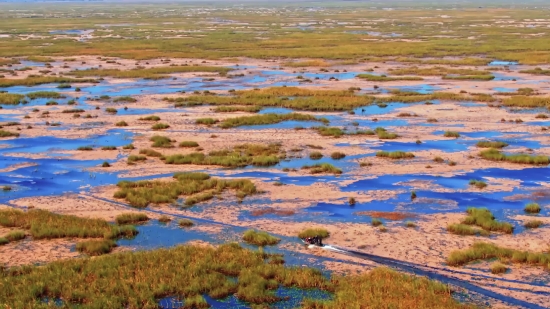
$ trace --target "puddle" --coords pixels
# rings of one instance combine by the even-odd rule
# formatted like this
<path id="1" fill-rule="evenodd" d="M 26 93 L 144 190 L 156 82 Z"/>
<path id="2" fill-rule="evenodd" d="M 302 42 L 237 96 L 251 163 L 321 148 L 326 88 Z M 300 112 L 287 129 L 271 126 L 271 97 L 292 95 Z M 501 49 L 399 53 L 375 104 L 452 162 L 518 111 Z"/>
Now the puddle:
<path id="1" fill-rule="evenodd" d="M 520 64 L 518 62 L 510 61 L 497 60 L 493 60 L 487 65 L 490 66 L 512 66 Z"/>

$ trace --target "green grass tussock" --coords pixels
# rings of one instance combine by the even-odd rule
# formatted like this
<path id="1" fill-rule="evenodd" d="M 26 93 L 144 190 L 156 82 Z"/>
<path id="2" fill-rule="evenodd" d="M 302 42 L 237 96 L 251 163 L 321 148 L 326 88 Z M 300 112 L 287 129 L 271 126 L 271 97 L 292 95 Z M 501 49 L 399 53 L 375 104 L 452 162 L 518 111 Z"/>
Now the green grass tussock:
<path id="1" fill-rule="evenodd" d="M 18 133 L 16 133 L 8 131 L 2 130 L 0 128 L 0 138 L 13 137 L 18 137 L 21 135 Z"/>
<path id="2" fill-rule="evenodd" d="M 298 235 L 298 237 L 302 239 L 309 237 L 313 237 L 317 236 L 322 238 L 323 239 L 328 238 L 330 235 L 329 231 L 323 228 L 309 228 L 302 230 Z"/>
<path id="3" fill-rule="evenodd" d="M 157 148 L 171 148 L 173 147 L 171 139 L 165 136 L 155 135 L 151 137 L 150 140 L 151 141 L 153 142 L 152 147 Z"/>
<path id="4" fill-rule="evenodd" d="M 501 274 L 505 273 L 508 269 L 505 265 L 499 262 L 496 262 L 491 265 L 491 273 L 494 274 Z"/>
<path id="5" fill-rule="evenodd" d="M 506 147 L 509 145 L 508 143 L 500 141 L 481 141 L 477 142 L 476 146 L 480 148 L 493 148 L 498 149 Z"/>
<path id="6" fill-rule="evenodd" d="M 12 231 L 3 237 L 6 239 L 10 242 L 18 241 L 24 239 L 26 236 L 24 232 L 22 231 Z"/>
<path id="7" fill-rule="evenodd" d="M 314 151 L 309 154 L 309 158 L 313 160 L 318 160 L 322 158 L 323 156 L 324 155 L 320 152 Z"/>
<path id="8" fill-rule="evenodd" d="M 484 208 L 475 208 L 471 207 L 467 209 L 468 216 L 462 221 L 462 224 L 470 225 L 474 225 L 478 226 L 487 231 L 504 232 L 502 233 L 511 234 L 515 228 L 509 223 L 496 221 L 492 213 L 488 209 Z"/>
<path id="9" fill-rule="evenodd" d="M 139 154 L 144 155 L 148 157 L 162 157 L 163 155 L 159 152 L 156 151 L 152 149 L 141 149 L 139 152 Z"/>
<path id="10" fill-rule="evenodd" d="M 101 240 L 91 240 L 80 242 L 76 244 L 76 250 L 87 254 L 91 256 L 97 256 L 107 254 L 111 252 L 114 247 L 116 247 L 116 243 L 112 240 L 108 239 L 103 239 Z"/>
<path id="11" fill-rule="evenodd" d="M 192 141 L 182 141 L 181 143 L 180 141 L 179 147 L 186 148 L 194 147 L 198 147 L 200 145 L 196 142 Z"/>
<path id="12" fill-rule="evenodd" d="M 423 78 L 415 76 L 408 76 L 392 77 L 388 77 L 385 75 L 360 74 L 359 74 L 355 77 L 368 81 L 377 82 L 398 81 L 418 81 L 423 80 Z"/>
<path id="13" fill-rule="evenodd" d="M 484 181 L 472 179 L 472 180 L 469 181 L 469 185 L 472 186 L 474 186 L 479 189 L 485 189 L 483 188 L 487 187 L 487 183 L 484 182 Z"/>
<path id="14" fill-rule="evenodd" d="M 29 77 L 21 79 L 0 79 L 0 88 L 6 87 L 21 86 L 34 86 L 43 84 L 56 83 L 97 83 L 97 80 L 93 79 L 78 79 L 62 77 L 47 76 L 43 76 L 33 77 L 35 76 Z"/>
<path id="15" fill-rule="evenodd" d="M 524 211 L 527 213 L 540 213 L 541 209 L 540 205 L 537 203 L 530 203 L 525 206 Z"/>
<path id="16" fill-rule="evenodd" d="M 146 214 L 142 213 L 122 213 L 124 214 L 117 215 L 115 218 L 115 222 L 120 225 L 132 224 L 145 222 L 149 220 L 149 218 Z"/>
<path id="17" fill-rule="evenodd" d="M 198 152 L 182 155 L 183 154 L 178 154 L 166 156 L 164 162 L 167 164 L 183 164 L 206 165 L 217 165 L 227 167 L 242 167 L 250 165 L 261 166 L 270 166 L 278 164 L 280 160 L 280 157 L 285 155 L 281 151 L 281 144 L 270 144 L 266 145 L 258 144 L 243 144 L 234 146 L 233 149 L 226 149 L 210 152 L 208 155 Z"/>
<path id="18" fill-rule="evenodd" d="M 153 130 L 162 130 L 166 129 L 170 127 L 170 125 L 163 123 L 158 123 L 154 124 L 151 128 Z"/>
<path id="19" fill-rule="evenodd" d="M 217 119 L 209 118 L 198 118 L 200 119 L 196 119 L 195 124 L 198 124 L 210 126 L 215 124 L 219 122 Z"/>
<path id="20" fill-rule="evenodd" d="M 256 113 L 260 111 L 262 108 L 261 106 L 217 106 L 213 111 L 217 113 L 222 113 L 241 112 Z"/>
<path id="21" fill-rule="evenodd" d="M 538 228 L 543 225 L 543 222 L 539 220 L 530 220 L 524 224 L 524 227 L 528 229 Z"/>
<path id="22" fill-rule="evenodd" d="M 503 161 L 513 163 L 521 164 L 542 165 L 546 165 L 550 164 L 550 158 L 546 156 L 537 156 L 525 154 L 505 154 L 498 150 L 493 148 L 479 152 L 479 156 L 484 159 L 492 161 Z"/>
<path id="23" fill-rule="evenodd" d="M 274 124 L 289 120 L 302 121 L 316 121 L 326 123 L 329 121 L 324 118 L 317 118 L 311 115 L 295 113 L 290 113 L 288 114 L 267 114 L 251 116 L 245 116 L 234 118 L 225 119 L 221 122 L 220 127 L 225 129 L 243 126 L 259 125 Z"/>
<path id="24" fill-rule="evenodd" d="M 7 105 L 16 105 L 21 104 L 25 102 L 24 97 L 26 96 L 19 94 L 6 93 L 8 92 L 5 93 L 0 93 L 0 104 Z"/>
<path id="25" fill-rule="evenodd" d="M 178 222 L 178 226 L 186 228 L 194 226 L 194 222 L 192 220 L 188 219 L 181 219 Z"/>
<path id="26" fill-rule="evenodd" d="M 248 230 L 243 234 L 243 240 L 248 243 L 253 245 L 260 246 L 272 246 L 277 244 L 281 241 L 279 238 L 275 237 L 264 231 Z"/>
<path id="27" fill-rule="evenodd" d="M 73 237 L 80 238 L 117 238 L 123 233 L 129 232 L 134 235 L 137 231 L 127 227 L 118 227 L 111 225 L 104 220 L 83 218 L 69 215 L 61 215 L 38 209 L 31 209 L 26 212 L 10 209 L 0 211 L 0 225 L 11 228 L 16 227 L 29 230 L 30 234 L 35 240 Z"/>
<path id="28" fill-rule="evenodd" d="M 514 263 L 537 265 L 547 267 L 550 262 L 550 254 L 546 253 L 536 253 L 500 247 L 491 243 L 475 242 L 472 247 L 468 249 L 452 251 L 447 258 L 447 264 L 450 266 L 461 266 L 479 260 L 484 260 L 496 258 L 503 260 L 510 260 Z"/>
<path id="29" fill-rule="evenodd" d="M 185 66 L 171 66 L 147 68 L 138 68 L 130 70 L 106 69 L 98 69 L 76 70 L 70 72 L 67 74 L 79 77 L 101 77 L 124 78 L 162 79 L 169 77 L 169 74 L 195 72 L 215 72 L 225 74 L 231 70 L 230 68 L 209 66 Z"/>
<path id="30" fill-rule="evenodd" d="M 456 138 L 460 137 L 460 134 L 458 132 L 454 131 L 445 131 L 443 136 L 446 137 Z"/>
<path id="31" fill-rule="evenodd" d="M 320 163 L 322 164 L 317 164 L 309 166 L 305 165 L 301 168 L 309 170 L 310 174 L 319 174 L 326 173 L 333 174 L 337 175 L 342 174 L 342 170 L 328 163 Z"/>
<path id="32" fill-rule="evenodd" d="M 159 121 L 161 118 L 155 115 L 152 115 L 148 116 L 139 118 L 139 120 L 146 121 Z"/>
<path id="33" fill-rule="evenodd" d="M 204 178 L 208 174 L 198 173 L 178 173 L 174 175 L 174 181 L 140 181 L 134 182 L 122 181 L 117 184 L 119 190 L 114 193 L 115 198 L 126 200 L 131 206 L 138 208 L 144 208 L 151 204 L 159 204 L 174 203 L 181 196 L 187 196 L 185 203 L 188 207 L 196 203 L 213 198 L 214 194 L 222 193 L 225 190 L 235 190 L 237 198 L 241 200 L 248 196 L 256 193 L 256 187 L 250 180 L 246 179 L 225 180 L 217 178 Z"/>
<path id="34" fill-rule="evenodd" d="M 376 154 L 377 157 L 387 158 L 394 159 L 407 159 L 414 158 L 415 156 L 413 153 L 400 151 L 395 151 L 391 152 L 385 151 L 378 151 Z"/>

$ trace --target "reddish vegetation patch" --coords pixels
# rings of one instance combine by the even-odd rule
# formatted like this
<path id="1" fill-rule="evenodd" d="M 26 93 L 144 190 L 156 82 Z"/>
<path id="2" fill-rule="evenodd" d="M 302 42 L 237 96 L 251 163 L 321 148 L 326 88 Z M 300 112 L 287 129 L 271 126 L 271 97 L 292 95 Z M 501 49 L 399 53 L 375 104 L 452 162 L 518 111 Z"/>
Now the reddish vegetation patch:
<path id="1" fill-rule="evenodd" d="M 251 215 L 255 217 L 260 216 L 271 214 L 278 216 L 291 216 L 297 213 L 293 210 L 279 210 L 272 208 L 265 208 L 263 209 L 258 209 L 251 211 Z"/>
<path id="2" fill-rule="evenodd" d="M 393 212 L 373 211 L 365 211 L 361 212 L 356 212 L 353 214 L 359 215 L 372 216 L 370 217 L 377 218 L 381 218 L 389 220 L 401 220 L 409 218 L 413 218 L 417 216 L 416 215 L 412 213 L 398 212 Z"/>

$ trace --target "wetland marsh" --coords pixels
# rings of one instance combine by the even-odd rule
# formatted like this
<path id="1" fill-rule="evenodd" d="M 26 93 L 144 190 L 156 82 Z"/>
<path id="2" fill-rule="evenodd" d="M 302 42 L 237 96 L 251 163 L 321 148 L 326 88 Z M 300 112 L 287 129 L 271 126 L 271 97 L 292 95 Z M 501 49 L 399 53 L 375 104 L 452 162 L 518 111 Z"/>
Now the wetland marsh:
<path id="1" fill-rule="evenodd" d="M 244 5 L 185 3 L 116 3 L 0 3 L 0 305 L 11 308 L 550 308 L 550 83 L 548 76 L 550 61 L 550 6 L 532 1 L 517 9 L 495 0 L 481 7 L 476 3 L 426 5 L 406 3 L 317 2 L 300 4 L 255 2 Z M 324 247 L 303 244 L 306 237 L 322 237 Z"/>

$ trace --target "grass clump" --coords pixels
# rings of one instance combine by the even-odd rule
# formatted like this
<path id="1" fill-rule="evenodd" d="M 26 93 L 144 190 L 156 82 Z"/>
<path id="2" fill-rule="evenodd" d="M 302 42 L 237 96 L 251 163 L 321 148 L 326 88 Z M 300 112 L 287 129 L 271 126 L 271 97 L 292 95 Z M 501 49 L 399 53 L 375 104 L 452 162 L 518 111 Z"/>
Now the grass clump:
<path id="1" fill-rule="evenodd" d="M 9 243 L 9 240 L 3 237 L 0 237 L 0 246 L 5 245 Z"/>
<path id="2" fill-rule="evenodd" d="M 320 163 L 322 164 L 317 164 L 309 166 L 307 165 L 303 166 L 302 169 L 308 169 L 311 174 L 317 174 L 326 173 L 335 174 L 337 175 L 342 174 L 342 170 L 328 163 Z"/>
<path id="3" fill-rule="evenodd" d="M 248 165 L 263 166 L 271 166 L 279 163 L 280 159 L 279 157 L 285 154 L 280 152 L 281 150 L 281 145 L 273 143 L 273 144 L 264 145 L 260 144 L 243 144 L 234 146 L 233 149 L 224 149 L 216 151 L 211 151 L 208 155 L 198 152 L 191 153 L 185 155 L 179 154 L 167 156 L 165 159 L 165 164 L 184 164 L 207 165 L 216 165 L 228 167 L 243 167 Z"/>
<path id="4" fill-rule="evenodd" d="M 474 225 L 478 226 L 487 231 L 493 231 L 502 232 L 507 234 L 511 234 L 515 228 L 509 223 L 496 221 L 492 213 L 488 209 L 484 208 L 475 208 L 471 207 L 467 209 L 468 216 L 462 221 L 462 224 L 470 225 Z"/>
<path id="5" fill-rule="evenodd" d="M 335 160 L 339 160 L 346 157 L 346 155 L 344 153 L 340 152 L 334 152 L 331 154 L 331 158 Z"/>
<path id="6" fill-rule="evenodd" d="M 492 148 L 491 149 L 485 150 L 479 153 L 480 157 L 487 160 L 496 161 L 504 161 L 512 163 L 524 164 L 539 165 L 548 165 L 550 162 L 550 158 L 546 156 L 537 156 L 525 154 L 512 154 L 508 155 L 503 153 L 496 149 Z"/>
<path id="7" fill-rule="evenodd" d="M 134 235 L 138 232 L 132 227 L 118 227 L 111 225 L 104 220 L 83 218 L 69 215 L 61 215 L 38 209 L 32 209 L 25 212 L 18 210 L 9 209 L 0 211 L 0 225 L 6 227 L 17 227 L 29 230 L 30 234 L 35 240 L 73 237 L 80 238 L 116 238 L 125 233 L 129 233 Z"/>
<path id="8" fill-rule="evenodd" d="M 9 242 L 18 241 L 24 239 L 26 236 L 24 232 L 22 231 L 13 231 L 4 236 L 5 240 L 6 238 Z"/>
<path id="9" fill-rule="evenodd" d="M 155 135 L 151 137 L 150 140 L 151 141 L 153 142 L 152 147 L 159 148 L 171 148 L 173 147 L 171 139 L 165 136 Z"/>
<path id="10" fill-rule="evenodd" d="M 163 223 L 167 223 L 169 222 L 173 220 L 168 216 L 164 215 L 161 215 L 158 220 L 159 222 Z"/>
<path id="11" fill-rule="evenodd" d="M 507 271 L 507 267 L 503 264 L 499 262 L 496 262 L 491 265 L 491 273 L 494 274 L 502 274 L 506 272 Z"/>
<path id="12" fill-rule="evenodd" d="M 503 260 L 510 260 L 514 263 L 537 265 L 547 267 L 550 260 L 550 255 L 546 253 L 536 253 L 500 247 L 491 243 L 475 242 L 472 247 L 468 249 L 452 251 L 447 258 L 447 264 L 450 266 L 462 266 L 474 261 L 491 259 L 496 258 Z"/>
<path id="13" fill-rule="evenodd" d="M 140 154 L 144 155 L 148 157 L 162 157 L 162 155 L 161 153 L 156 151 L 152 149 L 141 149 L 139 153 Z"/>
<path id="14" fill-rule="evenodd" d="M 317 121 L 325 123 L 329 122 L 324 118 L 317 118 L 311 115 L 295 113 L 283 114 L 275 114 L 271 113 L 269 114 L 258 115 L 252 116 L 245 116 L 234 118 L 225 119 L 221 122 L 220 127 L 225 129 L 228 128 L 232 128 L 241 126 L 260 125 L 274 124 L 289 120 L 302 121 Z"/>
<path id="15" fill-rule="evenodd" d="M 0 138 L 13 137 L 19 137 L 20 134 L 19 133 L 15 133 L 3 130 L 0 129 Z"/>
<path id="16" fill-rule="evenodd" d="M 309 154 L 309 158 L 313 160 L 318 160 L 322 158 L 323 156 L 324 155 L 320 152 L 314 151 L 316 152 L 312 152 Z"/>
<path id="17" fill-rule="evenodd" d="M 63 110 L 62 113 L 83 113 L 86 111 L 82 109 L 66 109 L 68 110 Z"/>
<path id="18" fill-rule="evenodd" d="M 389 152 L 387 151 L 380 151 L 376 153 L 377 158 L 378 157 L 394 159 L 408 159 L 413 158 L 415 157 L 413 153 L 400 151 Z"/>
<path id="19" fill-rule="evenodd" d="M 345 134 L 345 133 L 342 129 L 335 127 L 317 127 L 316 129 L 319 134 L 323 136 L 328 136 L 339 137 Z"/>
<path id="20" fill-rule="evenodd" d="M 168 66 L 147 68 L 141 67 L 129 70 L 109 69 L 97 69 L 75 70 L 68 73 L 70 75 L 78 77 L 90 77 L 92 76 L 97 77 L 128 78 L 159 79 L 168 78 L 169 74 L 195 72 L 215 72 L 225 74 L 231 70 L 230 68 L 211 66 L 192 66 L 182 65 L 180 66 Z"/>
<path id="21" fill-rule="evenodd" d="M 192 227 L 194 224 L 194 222 L 192 220 L 188 219 L 181 219 L 178 221 L 178 225 L 181 227 L 186 228 Z"/>
<path id="22" fill-rule="evenodd" d="M 394 81 L 414 81 L 423 80 L 423 78 L 414 76 L 389 77 L 385 75 L 360 74 L 359 74 L 355 77 L 369 81 L 379 82 Z"/>
<path id="23" fill-rule="evenodd" d="M 116 114 L 118 112 L 117 109 L 113 108 L 107 108 L 104 110 L 108 113 L 112 114 Z"/>
<path id="24" fill-rule="evenodd" d="M 120 225 L 134 224 L 139 223 L 145 222 L 149 220 L 149 218 L 146 214 L 142 213 L 122 213 L 124 214 L 117 215 L 115 218 L 115 222 Z"/>
<path id="25" fill-rule="evenodd" d="M 472 186 L 474 186 L 479 189 L 482 189 L 488 186 L 487 185 L 484 181 L 479 180 L 475 180 L 473 179 L 469 181 L 469 185 Z"/>
<path id="26" fill-rule="evenodd" d="M 170 127 L 170 125 L 163 123 L 158 123 L 154 124 L 151 128 L 153 130 L 162 130 L 166 129 Z"/>
<path id="27" fill-rule="evenodd" d="M 137 102 L 137 99 L 133 98 L 129 96 L 121 96 L 123 97 L 118 97 L 112 101 L 115 103 L 119 103 L 121 102 L 128 103 L 133 103 Z"/>
<path id="28" fill-rule="evenodd" d="M 219 106 L 214 109 L 214 112 L 221 113 L 242 112 L 255 113 L 259 112 L 262 108 L 261 106 Z"/>
<path id="29" fill-rule="evenodd" d="M 219 194 L 226 190 L 235 190 L 237 198 L 241 200 L 248 196 L 256 193 L 256 187 L 251 181 L 247 179 L 225 180 L 217 178 L 210 178 L 208 174 L 200 173 L 177 173 L 173 176 L 176 181 L 140 181 L 134 182 L 122 181 L 117 184 L 119 190 L 115 192 L 114 198 L 125 199 L 132 206 L 138 208 L 144 208 L 151 204 L 157 204 L 174 203 L 181 196 L 187 196 L 185 203 L 188 207 L 200 202 L 213 198 L 214 194 Z"/>
<path id="30" fill-rule="evenodd" d="M 469 225 L 463 224 L 449 224 L 447 227 L 447 231 L 448 231 L 453 234 L 466 236 L 475 235 L 487 236 L 490 234 L 486 231 L 482 230 L 473 228 Z"/>
<path id="31" fill-rule="evenodd" d="M 91 256 L 97 256 L 107 254 L 111 252 L 114 247 L 116 247 L 116 243 L 112 240 L 108 239 L 103 239 L 101 240 L 91 240 L 80 242 L 76 244 L 76 250 L 87 254 Z"/>
<path id="32" fill-rule="evenodd" d="M 127 160 L 128 164 L 135 164 L 137 162 L 142 161 L 146 161 L 147 159 L 147 157 L 146 156 L 138 155 L 130 155 Z"/>
<path id="33" fill-rule="evenodd" d="M 271 246 L 278 244 L 280 241 L 280 239 L 271 235 L 265 231 L 247 230 L 243 235 L 243 240 L 248 243 L 254 245 L 263 247 L 268 245 Z"/>
<path id="34" fill-rule="evenodd" d="M 127 144 L 129 145 L 124 145 L 122 148 L 126 150 L 131 150 L 135 149 L 134 145 L 132 144 Z"/>
<path id="35" fill-rule="evenodd" d="M 445 137 L 456 138 L 460 137 L 460 134 L 458 132 L 454 131 L 445 131 L 443 136 Z"/>
<path id="36" fill-rule="evenodd" d="M 200 145 L 196 142 L 192 141 L 182 141 L 179 145 L 179 147 L 186 148 L 197 147 Z"/>
<path id="37" fill-rule="evenodd" d="M 195 121 L 195 124 L 198 124 L 210 126 L 215 124 L 219 121 L 217 119 L 209 118 L 200 118 Z"/>
<path id="38" fill-rule="evenodd" d="M 120 121 L 119 123 L 118 121 L 115 125 L 119 127 L 123 127 L 128 126 L 128 123 L 124 121 Z"/>
<path id="39" fill-rule="evenodd" d="M 80 146 L 82 147 L 78 147 L 77 150 L 82 151 L 92 151 L 93 149 L 93 147 L 89 146 Z"/>
<path id="40" fill-rule="evenodd" d="M 321 228 L 308 228 L 306 229 L 301 231 L 298 235 L 299 238 L 303 239 L 309 237 L 313 237 L 317 236 L 323 239 L 327 238 L 331 235 L 330 234 L 327 229 Z"/>
<path id="41" fill-rule="evenodd" d="M 115 150 L 118 148 L 115 146 L 105 146 L 101 147 L 101 150 Z"/>
<path id="42" fill-rule="evenodd" d="M 481 141 L 477 142 L 476 146 L 480 148 L 493 148 L 498 149 L 506 147 L 509 145 L 508 143 L 500 141 Z"/>
<path id="43" fill-rule="evenodd" d="M 139 118 L 139 120 L 146 121 L 157 121 L 161 120 L 161 118 L 155 115 L 149 115 L 151 116 L 143 117 Z"/>
<path id="44" fill-rule="evenodd" d="M 537 228 L 543 225 L 543 222 L 539 220 L 530 220 L 524 224 L 524 227 L 530 229 Z"/>
<path id="45" fill-rule="evenodd" d="M 25 102 L 24 97 L 25 99 L 25 96 L 20 94 L 4 93 L 0 93 L 0 104 L 7 105 L 16 105 L 21 104 Z"/>
<path id="46" fill-rule="evenodd" d="M 405 222 L 405 226 L 408 228 L 415 228 L 417 226 L 414 222 L 410 221 L 406 221 L 408 222 Z"/>
<path id="47" fill-rule="evenodd" d="M 34 86 L 43 84 L 56 83 L 95 83 L 98 81 L 94 79 L 77 79 L 61 77 L 47 76 L 31 76 L 21 79 L 0 79 L 0 88 L 6 87 L 19 86 Z"/>
<path id="48" fill-rule="evenodd" d="M 375 227 L 377 227 L 383 225 L 383 223 L 380 219 L 376 218 L 372 218 L 371 221 L 371 225 Z"/>
<path id="49" fill-rule="evenodd" d="M 395 139 L 398 137 L 400 137 L 395 133 L 393 133 L 387 132 L 387 130 L 381 127 L 378 127 L 374 130 L 377 135 L 379 139 Z"/>
<path id="50" fill-rule="evenodd" d="M 541 209 L 540 205 L 537 203 L 530 203 L 525 206 L 524 211 L 527 213 L 540 213 Z"/>

